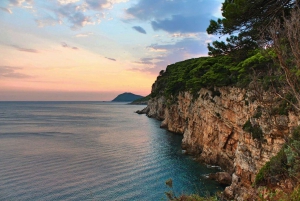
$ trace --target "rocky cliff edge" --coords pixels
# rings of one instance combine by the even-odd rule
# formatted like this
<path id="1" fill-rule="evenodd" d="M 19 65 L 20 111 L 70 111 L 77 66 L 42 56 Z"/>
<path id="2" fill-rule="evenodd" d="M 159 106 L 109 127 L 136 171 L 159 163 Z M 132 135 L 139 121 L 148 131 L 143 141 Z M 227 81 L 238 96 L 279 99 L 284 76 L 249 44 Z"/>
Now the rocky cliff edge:
<path id="1" fill-rule="evenodd" d="M 211 90 L 202 88 L 196 97 L 187 92 L 182 92 L 171 101 L 163 96 L 153 98 L 148 102 L 148 106 L 142 111 L 148 116 L 162 121 L 161 126 L 172 132 L 183 134 L 182 148 L 195 156 L 201 161 L 208 164 L 221 166 L 221 168 L 232 175 L 232 184 L 226 188 L 224 193 L 229 199 L 244 200 L 245 192 L 249 192 L 257 174 L 260 169 L 270 158 L 278 153 L 292 129 L 300 124 L 298 116 L 291 112 L 286 115 L 269 115 L 273 105 L 268 100 L 273 98 L 271 94 L 265 93 L 260 95 L 261 99 L 257 98 L 253 92 L 234 87 L 222 87 Z M 248 122 L 257 129 L 250 132 L 246 127 Z"/>

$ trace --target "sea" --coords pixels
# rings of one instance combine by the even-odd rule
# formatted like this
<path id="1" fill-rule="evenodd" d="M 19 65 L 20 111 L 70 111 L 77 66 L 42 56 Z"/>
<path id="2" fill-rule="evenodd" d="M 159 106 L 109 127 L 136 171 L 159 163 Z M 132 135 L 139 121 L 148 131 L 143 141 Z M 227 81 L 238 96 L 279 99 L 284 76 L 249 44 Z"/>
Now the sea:
<path id="1" fill-rule="evenodd" d="M 207 174 L 220 171 L 216 168 L 212 168 L 198 162 L 191 156 L 185 155 L 181 149 L 182 135 L 175 134 L 160 128 L 160 122 L 143 115 L 139 115 L 133 112 L 141 109 L 145 106 L 122 103 L 102 102 L 0 102 L 0 201 L 16 201 L 79 200 L 115 201 L 124 200 L 137 200 L 146 201 L 167 200 L 165 192 L 173 192 L 175 196 L 197 193 L 204 196 L 211 195 L 225 188 L 221 185 L 206 178 Z M 166 185 L 166 181 L 172 179 L 172 187 Z"/>

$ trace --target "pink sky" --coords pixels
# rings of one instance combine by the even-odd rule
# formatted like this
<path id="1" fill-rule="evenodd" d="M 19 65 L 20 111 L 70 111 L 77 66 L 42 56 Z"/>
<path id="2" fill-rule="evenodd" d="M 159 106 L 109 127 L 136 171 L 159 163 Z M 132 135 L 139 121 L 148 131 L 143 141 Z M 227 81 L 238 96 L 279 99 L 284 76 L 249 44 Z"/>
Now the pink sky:
<path id="1" fill-rule="evenodd" d="M 57 0 L 50 1 L 37 0 L 0 0 L 0 101 L 23 100 L 111 100 L 120 93 L 129 92 L 144 96 L 148 95 L 159 71 L 165 69 L 167 65 L 183 60 L 202 56 L 207 54 L 207 43 L 213 40 L 213 36 L 207 35 L 205 30 L 210 19 L 220 16 L 220 10 L 221 0 L 189 0 L 166 1 L 134 0 Z"/>

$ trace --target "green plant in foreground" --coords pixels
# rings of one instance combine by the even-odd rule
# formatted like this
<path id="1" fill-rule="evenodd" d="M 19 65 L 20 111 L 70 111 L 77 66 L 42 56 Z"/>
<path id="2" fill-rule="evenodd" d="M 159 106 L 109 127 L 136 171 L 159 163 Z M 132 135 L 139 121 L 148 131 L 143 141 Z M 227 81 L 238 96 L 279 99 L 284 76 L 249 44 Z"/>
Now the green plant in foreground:
<path id="1" fill-rule="evenodd" d="M 165 193 L 166 197 L 167 195 L 168 200 L 173 201 L 218 201 L 218 197 L 217 196 L 213 196 L 201 197 L 201 196 L 196 194 L 186 195 L 182 195 L 178 197 L 176 197 L 176 196 L 173 189 L 173 181 L 171 178 L 167 180 L 166 181 L 165 183 L 168 188 L 170 188 L 170 191 L 166 192 Z"/>
<path id="2" fill-rule="evenodd" d="M 300 169 L 300 140 L 299 142 L 300 134 L 300 125 L 293 130 L 291 137 L 287 142 L 281 149 L 276 156 L 272 157 L 269 162 L 268 162 L 261 168 L 256 176 L 255 183 L 257 185 L 265 185 L 275 180 L 275 182 L 281 179 L 289 177 L 296 179 L 299 177 Z M 299 191 L 300 193 L 300 188 Z"/>
<path id="3" fill-rule="evenodd" d="M 275 183 L 286 176 L 287 174 L 287 160 L 285 152 L 285 147 L 283 147 L 277 154 L 277 155 L 271 158 L 269 162 L 268 162 L 261 168 L 256 176 L 255 180 L 255 184 L 258 185 L 264 185 L 270 182 L 272 183 L 275 182 Z"/>
<path id="4" fill-rule="evenodd" d="M 300 126 L 299 126 L 295 128 L 292 133 L 292 137 L 287 144 L 284 151 L 286 155 L 287 159 L 287 163 L 289 175 L 294 178 L 298 178 L 299 177 L 300 169 Z"/>

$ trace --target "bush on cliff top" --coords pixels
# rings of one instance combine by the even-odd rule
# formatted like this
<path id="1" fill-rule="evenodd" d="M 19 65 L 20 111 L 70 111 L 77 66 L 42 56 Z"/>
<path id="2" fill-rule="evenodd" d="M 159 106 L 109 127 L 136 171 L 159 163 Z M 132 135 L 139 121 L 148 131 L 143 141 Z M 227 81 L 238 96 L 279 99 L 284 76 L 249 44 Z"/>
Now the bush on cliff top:
<path id="1" fill-rule="evenodd" d="M 217 56 L 213 57 L 201 57 L 175 63 L 167 66 L 166 71 L 160 73 L 153 89 L 151 96 L 153 97 L 161 95 L 165 95 L 166 97 L 175 96 L 181 91 L 189 91 L 195 94 L 203 87 L 210 88 L 216 86 L 216 87 L 227 86 L 232 86 L 236 85 L 240 87 L 246 87 L 252 79 L 251 75 L 255 71 L 260 73 L 260 75 L 266 74 L 268 66 L 273 63 L 271 58 L 263 55 L 260 51 L 256 50 L 257 51 L 250 51 L 247 58 L 245 60 L 239 61 L 228 55 Z"/>

